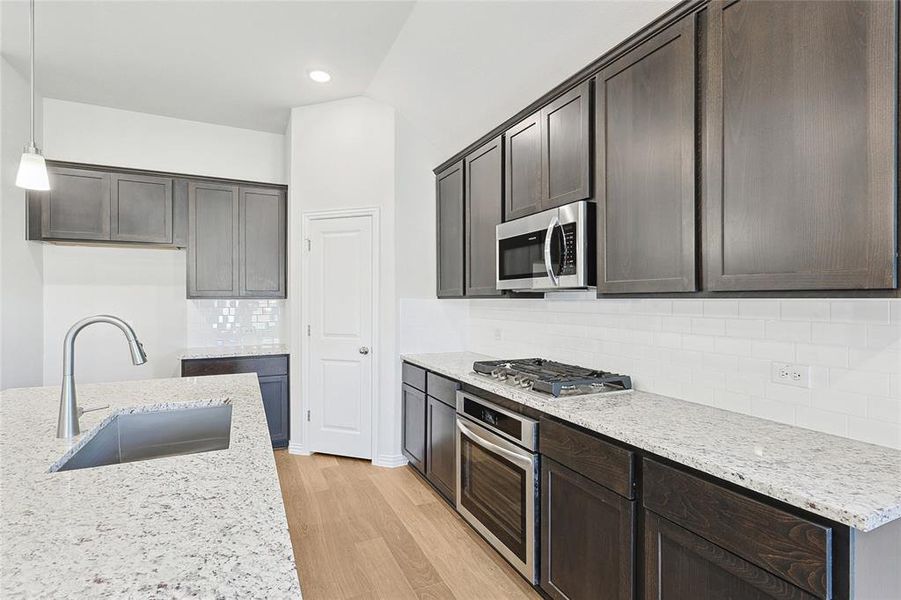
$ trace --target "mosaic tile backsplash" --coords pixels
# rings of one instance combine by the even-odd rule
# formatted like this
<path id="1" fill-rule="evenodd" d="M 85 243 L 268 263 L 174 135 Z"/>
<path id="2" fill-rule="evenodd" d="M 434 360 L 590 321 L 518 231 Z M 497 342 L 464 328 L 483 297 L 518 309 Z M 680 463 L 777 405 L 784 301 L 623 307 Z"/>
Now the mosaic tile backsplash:
<path id="1" fill-rule="evenodd" d="M 277 344 L 287 342 L 287 337 L 285 300 L 223 300 L 196 300 L 188 301 L 187 319 L 187 346 L 194 347 Z"/>

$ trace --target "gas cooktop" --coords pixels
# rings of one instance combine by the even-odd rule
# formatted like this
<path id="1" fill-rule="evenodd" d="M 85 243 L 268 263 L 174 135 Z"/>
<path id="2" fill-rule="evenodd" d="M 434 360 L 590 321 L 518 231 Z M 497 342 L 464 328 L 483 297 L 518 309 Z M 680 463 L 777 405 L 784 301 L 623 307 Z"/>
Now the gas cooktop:
<path id="1" fill-rule="evenodd" d="M 566 364 L 539 358 L 526 358 L 510 360 L 478 361 L 473 363 L 473 370 L 477 373 L 495 378 L 533 391 L 546 393 L 556 397 L 562 396 L 630 390 L 632 386 L 630 376 L 623 375 Z"/>

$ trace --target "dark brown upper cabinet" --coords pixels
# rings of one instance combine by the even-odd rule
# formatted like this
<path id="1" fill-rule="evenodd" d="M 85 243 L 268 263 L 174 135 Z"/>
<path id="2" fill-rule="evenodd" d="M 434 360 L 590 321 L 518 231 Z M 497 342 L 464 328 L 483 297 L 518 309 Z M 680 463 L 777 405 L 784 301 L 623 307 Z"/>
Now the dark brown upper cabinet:
<path id="1" fill-rule="evenodd" d="M 47 164 L 51 190 L 42 192 L 28 191 L 28 222 L 26 238 L 32 240 L 117 244 L 139 243 L 180 247 L 185 246 L 186 196 L 174 194 L 174 179 L 168 176 L 133 173 L 115 169 L 68 163 L 51 163 Z"/>
<path id="2" fill-rule="evenodd" d="M 590 169 L 591 151 L 591 81 L 589 80 L 566 92 L 535 113 L 509 129 L 505 133 L 505 205 L 504 220 L 508 221 L 544 210 L 591 197 Z"/>
<path id="3" fill-rule="evenodd" d="M 241 297 L 267 298 L 284 298 L 286 294 L 286 244 L 287 210 L 286 195 L 283 190 L 272 188 L 253 188 L 241 187 L 240 192 L 239 215 L 239 254 L 238 267 L 239 271 L 238 292 Z"/>
<path id="4" fill-rule="evenodd" d="M 541 119 L 540 113 L 535 113 L 505 132 L 505 201 L 504 220 L 508 221 L 540 211 L 542 203 L 542 184 L 541 135 L 540 131 Z"/>
<path id="5" fill-rule="evenodd" d="M 232 185 L 202 182 L 191 182 L 188 189 L 189 211 L 189 229 L 187 259 L 187 297 L 192 298 L 233 298 L 238 296 L 238 270 L 237 241 L 239 234 L 239 188 Z"/>
<path id="6" fill-rule="evenodd" d="M 596 185 L 598 216 L 598 293 L 637 292 L 680 292 L 696 290 L 695 219 L 695 15 L 690 15 L 609 65 L 598 74 L 596 88 Z"/>
<path id="7" fill-rule="evenodd" d="M 189 227 L 187 261 L 187 297 L 192 298 L 286 298 L 286 196 L 283 188 L 267 187 L 243 187 L 217 182 L 192 182 L 188 186 Z"/>
<path id="8" fill-rule="evenodd" d="M 897 2 L 758 2 L 740 1 L 711 3 L 706 45 L 704 205 L 706 288 L 713 290 L 783 290 L 896 288 L 896 142 Z"/>
<path id="9" fill-rule="evenodd" d="M 503 147 L 501 138 L 497 138 L 469 155 L 465 160 L 465 180 L 466 188 L 465 201 L 466 241 L 465 247 L 466 267 L 465 274 L 466 296 L 496 296 L 501 294 L 496 287 L 497 274 L 496 225 L 502 222 L 503 191 L 502 156 Z"/>
<path id="10" fill-rule="evenodd" d="M 462 160 L 437 175 L 436 189 L 437 213 L 437 297 L 442 298 L 464 297 L 464 166 Z"/>
<path id="11" fill-rule="evenodd" d="M 173 239 L 173 187 L 171 178 L 115 173 L 111 175 L 111 228 L 110 239 L 124 241 L 156 243 L 171 243 Z"/>
<path id="12" fill-rule="evenodd" d="M 110 237 L 110 174 L 105 172 L 64 167 L 48 166 L 48 175 L 50 183 L 50 191 L 29 193 L 30 202 L 29 210 L 36 208 L 40 218 L 40 228 L 36 236 L 32 235 L 30 239 L 46 239 L 108 241 Z"/>
<path id="13" fill-rule="evenodd" d="M 542 186 L 541 209 L 544 210 L 591 197 L 590 180 L 591 138 L 591 93 L 592 81 L 588 80 L 559 97 L 541 110 L 541 170 Z"/>

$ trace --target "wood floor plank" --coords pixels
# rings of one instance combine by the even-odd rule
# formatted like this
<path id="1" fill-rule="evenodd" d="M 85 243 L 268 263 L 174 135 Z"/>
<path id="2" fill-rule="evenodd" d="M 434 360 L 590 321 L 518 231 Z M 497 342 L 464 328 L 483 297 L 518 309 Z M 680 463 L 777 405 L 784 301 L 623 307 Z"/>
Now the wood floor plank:
<path id="1" fill-rule="evenodd" d="M 390 469 L 374 467 L 367 461 L 330 456 L 296 456 L 279 450 L 276 459 L 304 600 L 420 599 L 425 600 L 479 600 L 538 599 L 538 595 L 435 491 L 408 468 Z"/>

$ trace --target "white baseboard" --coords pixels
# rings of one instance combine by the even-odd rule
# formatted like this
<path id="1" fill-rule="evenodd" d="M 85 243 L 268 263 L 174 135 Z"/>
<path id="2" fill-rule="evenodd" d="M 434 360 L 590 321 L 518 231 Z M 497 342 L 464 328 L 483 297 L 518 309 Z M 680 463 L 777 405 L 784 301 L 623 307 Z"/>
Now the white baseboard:
<path id="1" fill-rule="evenodd" d="M 289 454 L 308 456 L 312 454 L 300 443 L 289 442 L 288 449 Z"/>
<path id="2" fill-rule="evenodd" d="M 372 459 L 372 464 L 375 466 L 390 468 L 396 468 L 408 465 L 408 459 L 402 455 L 383 455 L 376 458 Z"/>

